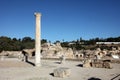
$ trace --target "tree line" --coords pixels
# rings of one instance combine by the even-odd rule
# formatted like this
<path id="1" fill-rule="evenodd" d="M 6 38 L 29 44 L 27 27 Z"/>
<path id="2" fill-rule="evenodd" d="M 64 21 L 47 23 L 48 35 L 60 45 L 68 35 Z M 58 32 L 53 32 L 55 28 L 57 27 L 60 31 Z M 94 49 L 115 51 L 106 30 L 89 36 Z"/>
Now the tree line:
<path id="1" fill-rule="evenodd" d="M 13 38 L 8 37 L 4 36 L 1 36 L 0 39 L 0 52 L 4 50 L 7 51 L 19 51 L 25 49 L 31 49 L 35 47 L 35 40 L 30 37 L 25 37 L 21 39 Z M 44 38 L 43 40 L 42 38 L 41 43 L 43 43 L 47 42 Z"/>
<path id="2" fill-rule="evenodd" d="M 120 36 L 118 37 L 114 37 L 104 38 L 100 38 L 96 37 L 98 38 L 94 38 L 87 40 L 85 40 L 80 37 L 81 38 L 73 41 L 67 42 L 68 41 L 64 42 L 63 42 L 60 44 L 64 47 L 68 47 L 74 49 L 72 50 L 77 50 L 86 49 L 84 50 L 88 49 L 92 49 L 93 50 L 99 47 L 99 48 L 104 49 L 110 49 L 112 47 L 117 47 L 113 45 L 115 44 L 108 46 L 103 44 L 101 45 L 97 45 L 96 42 L 120 42 Z M 118 46 L 119 45 L 120 47 L 120 44 L 116 45 Z"/>
<path id="3" fill-rule="evenodd" d="M 7 37 L 5 36 L 1 36 L 0 39 L 0 52 L 4 50 L 7 51 L 19 51 L 25 49 L 31 49 L 35 47 L 35 40 L 30 37 L 25 37 L 21 39 Z M 57 41 L 54 43 L 59 42 L 60 42 L 62 47 L 66 47 L 71 48 L 76 50 L 85 49 L 92 49 L 93 47 L 93 49 L 97 46 L 93 46 L 96 45 L 96 42 L 119 42 L 120 41 L 120 37 L 110 37 L 108 38 L 104 38 L 106 39 L 100 38 L 95 38 L 87 40 L 85 40 L 81 38 L 73 41 L 68 41 L 70 42 L 67 41 L 63 41 L 65 40 L 61 41 L 63 42 Z M 42 44 L 47 42 L 47 39 L 42 39 L 41 42 Z"/>

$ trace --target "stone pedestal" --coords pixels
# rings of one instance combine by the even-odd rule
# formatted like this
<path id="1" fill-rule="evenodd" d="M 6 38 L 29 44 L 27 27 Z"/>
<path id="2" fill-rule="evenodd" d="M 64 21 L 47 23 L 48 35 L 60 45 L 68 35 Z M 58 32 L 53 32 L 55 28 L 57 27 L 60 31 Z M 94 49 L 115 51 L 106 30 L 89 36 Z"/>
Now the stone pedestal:
<path id="1" fill-rule="evenodd" d="M 83 64 L 83 67 L 88 68 L 92 67 L 91 64 L 91 60 L 85 60 Z"/>
<path id="2" fill-rule="evenodd" d="M 69 76 L 70 76 L 71 70 L 69 68 L 61 67 L 56 69 L 55 69 L 53 73 L 54 75 L 54 77 L 58 77 L 63 78 Z"/>
<path id="3" fill-rule="evenodd" d="M 85 63 L 84 62 L 83 67 L 88 68 L 92 67 L 91 66 L 90 62 L 86 62 L 88 63 Z"/>
<path id="4" fill-rule="evenodd" d="M 65 59 L 66 59 L 64 55 L 63 54 L 60 58 L 60 63 L 63 64 L 65 63 Z"/>
<path id="5" fill-rule="evenodd" d="M 41 31 L 41 14 L 39 13 L 35 13 L 36 21 L 36 28 L 35 41 L 35 66 L 41 66 L 41 65 L 40 61 L 41 63 L 40 59 L 41 55 L 40 57 L 41 45 L 41 40 L 40 42 L 41 38 L 41 33 L 40 35 Z"/>

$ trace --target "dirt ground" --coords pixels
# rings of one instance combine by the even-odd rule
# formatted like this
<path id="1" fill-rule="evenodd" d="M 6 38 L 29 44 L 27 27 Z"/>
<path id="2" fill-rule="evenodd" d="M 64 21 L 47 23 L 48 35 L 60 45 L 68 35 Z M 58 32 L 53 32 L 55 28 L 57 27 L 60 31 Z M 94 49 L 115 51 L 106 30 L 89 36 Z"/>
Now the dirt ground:
<path id="1" fill-rule="evenodd" d="M 5 59 L 7 60 L 3 60 L 1 61 L 0 59 L 0 80 L 120 80 L 120 64 L 115 64 L 117 63 L 112 64 L 113 68 L 112 69 L 98 68 L 84 68 L 80 66 L 82 63 L 78 61 L 67 61 L 63 64 L 59 64 L 59 61 L 57 60 L 41 60 L 41 67 L 36 67 L 32 65 L 29 63 L 23 62 L 17 59 Z M 69 77 L 61 78 L 55 77 L 52 75 L 50 74 L 52 74 L 54 69 L 58 68 L 60 67 L 66 67 L 71 69 L 71 75 Z M 32 61 L 33 63 L 33 60 Z"/>

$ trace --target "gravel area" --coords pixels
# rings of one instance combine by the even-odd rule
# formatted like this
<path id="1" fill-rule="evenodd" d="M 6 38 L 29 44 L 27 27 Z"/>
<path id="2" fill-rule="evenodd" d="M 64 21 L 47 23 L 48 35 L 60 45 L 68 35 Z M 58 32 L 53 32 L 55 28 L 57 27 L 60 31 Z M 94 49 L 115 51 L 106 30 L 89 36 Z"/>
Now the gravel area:
<path id="1" fill-rule="evenodd" d="M 81 67 L 81 64 L 83 64 L 79 61 L 67 61 L 63 64 L 60 64 L 58 60 L 41 60 L 41 67 L 36 67 L 28 63 L 20 61 L 21 60 L 13 59 L 8 59 L 0 61 L 0 80 L 120 80 L 120 64 L 112 64 L 113 68 L 112 69 L 98 68 L 85 68 Z M 69 77 L 62 78 L 54 77 L 52 74 L 54 69 L 58 68 L 60 67 L 66 67 L 71 69 L 71 73 Z M 30 61 L 32 62 L 35 60 Z"/>

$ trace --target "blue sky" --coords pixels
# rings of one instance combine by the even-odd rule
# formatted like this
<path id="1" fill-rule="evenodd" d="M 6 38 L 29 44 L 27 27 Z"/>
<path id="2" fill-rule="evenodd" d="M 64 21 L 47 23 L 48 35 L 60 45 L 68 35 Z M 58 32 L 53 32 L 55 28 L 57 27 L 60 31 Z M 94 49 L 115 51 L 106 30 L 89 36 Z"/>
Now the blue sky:
<path id="1" fill-rule="evenodd" d="M 42 30 L 41 35 L 42 33 L 42 39 L 47 39 L 49 42 L 49 40 L 53 42 L 57 40 L 58 40 L 62 41 L 64 38 L 64 41 L 70 41 L 78 39 L 81 37 L 84 39 L 97 38 L 95 37 L 103 38 L 112 37 L 116 37 L 120 36 L 120 0 L 0 0 L 0 36 L 7 36 L 12 38 L 16 37 L 17 38 L 22 38 L 26 36 L 33 38 L 35 37 L 35 19 L 34 12 L 41 12 L 42 14 Z"/>

